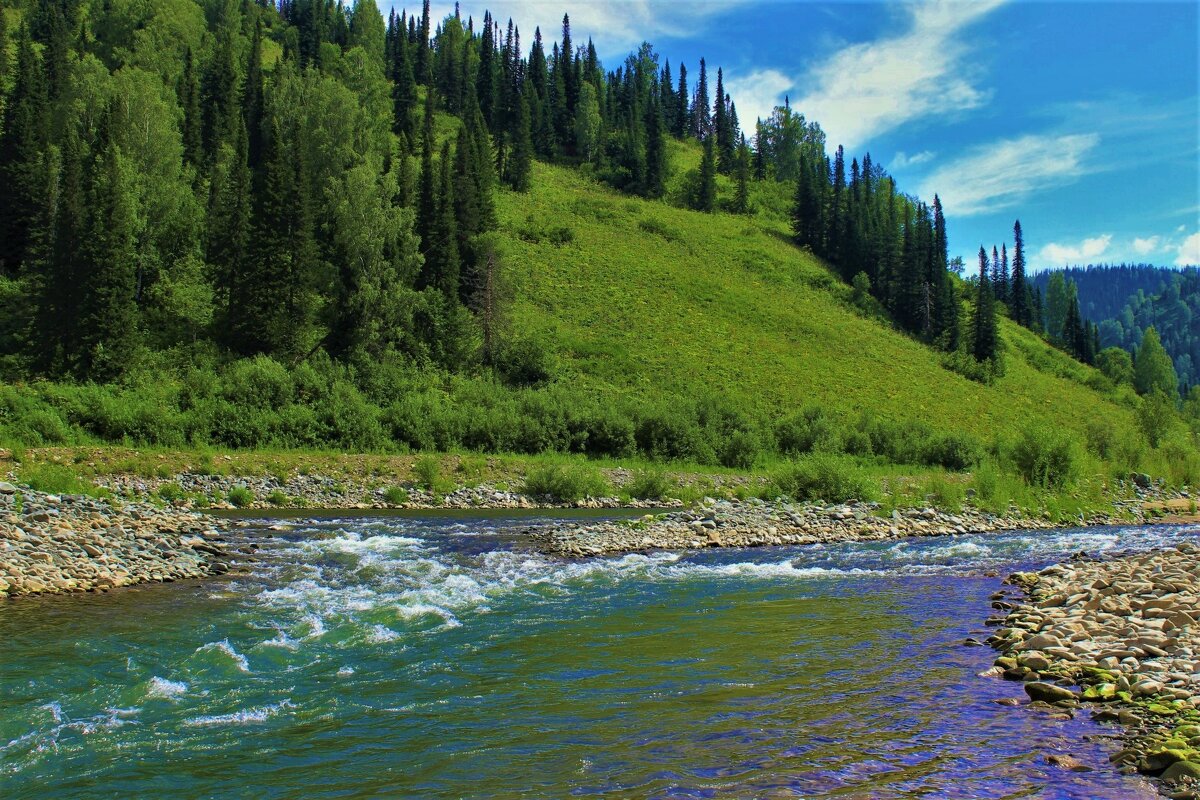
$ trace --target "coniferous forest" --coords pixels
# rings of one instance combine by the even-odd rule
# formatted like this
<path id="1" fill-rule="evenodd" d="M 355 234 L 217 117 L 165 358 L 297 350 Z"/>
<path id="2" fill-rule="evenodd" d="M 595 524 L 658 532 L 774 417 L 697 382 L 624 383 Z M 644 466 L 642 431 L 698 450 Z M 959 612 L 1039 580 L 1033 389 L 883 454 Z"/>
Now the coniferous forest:
<path id="1" fill-rule="evenodd" d="M 68 438 L 57 417 L 101 438 L 179 444 L 567 450 L 742 464 L 778 439 L 721 400 L 697 402 L 683 428 L 705 431 L 663 450 L 660 412 L 573 396 L 567 410 L 521 409 L 530 430 L 468 432 L 477 421 L 430 429 L 435 394 L 465 396 L 475 418 L 505 391 L 554 383 L 555 354 L 511 324 L 512 289 L 497 233 L 499 196 L 540 191 L 531 178 L 535 161 L 567 166 L 622 193 L 707 212 L 754 214 L 752 197 L 773 193 L 786 199 L 794 244 L 825 260 L 850 287 L 858 307 L 941 353 L 944 367 L 985 383 L 1005 372 L 997 318 L 1004 313 L 1088 363 L 1096 359 L 1096 331 L 1069 302 L 1066 328 L 1044 325 L 1044 298 L 1027 282 L 1020 224 L 999 251 L 980 248 L 978 271 L 949 263 L 945 208 L 904 193 L 871 156 L 828 149 L 821 127 L 786 103 L 745 129 L 720 68 L 664 62 L 647 43 L 614 67 L 602 66 L 593 43 L 573 41 L 568 16 L 551 36 L 490 17 L 431 19 L 429 7 L 383 17 L 374 1 L 286 0 L 279 5 L 228 0 L 87 3 L 82 0 L 26 0 L 3 13 L 0 233 L 0 371 L 7 382 L 36 384 L 38 392 L 8 392 L 5 403 L 24 440 L 53 442 Z M 702 149 L 697 170 L 671 164 L 679 142 Z M 155 396 L 158 377 L 168 375 L 175 390 Z M 248 405 L 271 410 L 262 419 L 239 411 Z M 120 407 L 135 395 L 142 410 Z"/>

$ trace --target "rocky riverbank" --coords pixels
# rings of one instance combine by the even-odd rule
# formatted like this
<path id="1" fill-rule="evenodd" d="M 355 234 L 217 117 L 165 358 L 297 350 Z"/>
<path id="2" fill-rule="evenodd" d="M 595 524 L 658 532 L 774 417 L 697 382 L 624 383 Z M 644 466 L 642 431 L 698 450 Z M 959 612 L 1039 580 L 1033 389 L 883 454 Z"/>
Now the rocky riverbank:
<path id="1" fill-rule="evenodd" d="M 138 503 L 116 503 L 84 496 L 47 494 L 0 482 L 0 597 L 108 589 L 146 582 L 166 582 L 228 573 L 236 553 L 228 542 L 223 523 L 214 517 Z M 254 547 L 248 544 L 240 548 L 248 552 Z"/>
<path id="2" fill-rule="evenodd" d="M 99 476 L 95 483 L 125 497 L 157 497 L 179 503 L 181 507 L 213 509 L 331 508 L 369 510 L 396 509 L 424 510 L 431 509 L 460 509 L 613 508 L 654 508 L 683 506 L 679 500 L 643 500 L 614 497 L 587 498 L 576 502 L 566 502 L 550 497 L 536 497 L 483 483 L 473 486 L 459 486 L 443 492 L 435 492 L 410 482 L 382 486 L 318 475 L 295 474 L 284 478 L 273 476 L 232 476 L 191 473 L 181 473 L 167 478 L 124 475 Z"/>
<path id="3" fill-rule="evenodd" d="M 1160 777 L 1164 791 L 1172 798 L 1200 798 L 1200 544 L 1186 541 L 1171 549 L 1098 560 L 1083 557 L 1036 572 L 1011 575 L 1009 582 L 1023 589 L 1024 597 L 1011 599 L 1003 592 L 994 597 L 996 607 L 1008 613 L 988 621 L 999 628 L 987 642 L 1002 652 L 990 674 L 1025 682 L 1025 690 L 1032 702 L 1067 713 L 1081 704 L 1095 704 L 1094 718 L 1118 723 L 1124 728 L 1125 747 L 1111 757 L 1119 769 Z"/>
<path id="4" fill-rule="evenodd" d="M 573 557 L 579 557 L 648 550 L 807 544 L 854 540 L 865 541 L 1023 529 L 1048 529 L 1057 526 L 1043 519 L 1019 516 L 1003 517 L 968 508 L 953 514 L 930 508 L 915 508 L 882 513 L 877 503 L 826 504 L 752 500 L 732 501 L 707 499 L 696 508 L 646 516 L 639 519 L 576 524 L 545 530 L 530 530 L 537 547 L 545 553 Z M 1107 516 L 1081 520 L 1079 524 L 1104 524 L 1111 521 Z"/>

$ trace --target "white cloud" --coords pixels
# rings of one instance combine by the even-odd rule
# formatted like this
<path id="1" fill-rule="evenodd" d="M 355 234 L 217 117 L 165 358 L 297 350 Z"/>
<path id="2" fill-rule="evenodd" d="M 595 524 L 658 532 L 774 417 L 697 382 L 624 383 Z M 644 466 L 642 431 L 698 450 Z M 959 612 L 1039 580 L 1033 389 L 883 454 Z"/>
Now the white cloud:
<path id="1" fill-rule="evenodd" d="M 898 151 L 888 165 L 893 171 L 898 170 L 928 162 L 934 158 L 936 154 L 934 152 L 926 150 L 914 154 L 910 156 L 903 151 Z"/>
<path id="2" fill-rule="evenodd" d="M 724 76 L 726 91 L 736 105 L 740 126 L 749 138 L 754 134 L 754 119 L 767 119 L 775 107 L 782 104 L 786 92 L 793 87 L 794 81 L 779 70 L 772 69 L 754 70 L 748 75 L 742 76 L 733 71 L 726 71 Z M 693 77 L 689 75 L 689 83 L 694 83 Z"/>
<path id="3" fill-rule="evenodd" d="M 1200 265 L 1200 233 L 1193 233 L 1185 239 L 1179 247 L 1175 265 L 1179 266 Z"/>
<path id="4" fill-rule="evenodd" d="M 1159 236 L 1151 236 L 1147 238 L 1134 238 L 1132 245 L 1134 251 L 1140 255 L 1146 255 L 1158 249 L 1160 240 Z"/>
<path id="5" fill-rule="evenodd" d="M 501 0 L 479 0 L 459 4 L 462 17 L 472 16 L 477 26 L 481 23 L 485 10 L 489 10 L 503 29 L 510 17 L 521 32 L 522 49 L 527 52 L 533 42 L 535 28 L 540 27 L 547 55 L 554 41 L 561 41 L 561 25 L 564 12 L 570 16 L 573 45 L 585 45 L 591 36 L 602 57 L 623 55 L 645 40 L 653 41 L 660 37 L 681 37 L 696 33 L 713 16 L 749 0 L 713 0 L 687 5 L 640 0 Z M 433 4 L 431 15 L 436 22 L 453 13 L 454 4 L 442 2 Z M 420 3 L 415 1 L 406 6 L 420 14 Z M 381 0 L 385 15 L 389 5 Z M 397 11 L 406 4 L 397 0 Z"/>
<path id="6" fill-rule="evenodd" d="M 928 3 L 904 5 L 911 24 L 903 35 L 844 47 L 810 70 L 802 84 L 813 89 L 792 104 L 797 110 L 821 124 L 832 146 L 840 143 L 851 149 L 860 146 L 879 134 L 916 119 L 977 108 L 989 100 L 989 93 L 973 85 L 967 70 L 967 40 L 962 30 L 1001 5 L 1001 0 L 980 0 L 976 2 L 956 2 L 952 0 L 936 0 Z"/>
<path id="7" fill-rule="evenodd" d="M 924 180 L 917 193 L 924 198 L 939 194 L 948 215 L 967 216 L 996 211 L 1016 204 L 1034 192 L 1069 183 L 1090 170 L 1084 160 L 1099 143 L 1101 137 L 1093 133 L 1057 136 L 1031 135 L 986 144 L 969 151 L 964 155 L 940 166 Z"/>
<path id="8" fill-rule="evenodd" d="M 1076 244 L 1069 244 L 1049 243 L 1042 248 L 1039 254 L 1041 261 L 1053 264 L 1075 264 L 1100 258 L 1107 252 L 1113 236 L 1108 233 L 1091 238 L 1087 238 Z"/>

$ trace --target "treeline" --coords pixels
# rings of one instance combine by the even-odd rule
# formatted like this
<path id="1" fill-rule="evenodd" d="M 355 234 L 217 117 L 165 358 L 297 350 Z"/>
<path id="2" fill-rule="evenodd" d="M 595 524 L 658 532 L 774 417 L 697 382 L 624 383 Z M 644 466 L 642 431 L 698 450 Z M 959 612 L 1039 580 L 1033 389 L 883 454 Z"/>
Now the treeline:
<path id="1" fill-rule="evenodd" d="M 1200 274 L 1193 270 L 1168 273 L 1164 287 L 1156 293 L 1147 293 L 1141 290 L 1130 296 L 1122 309 L 1114 317 L 1101 321 L 1099 328 L 1100 341 L 1106 347 L 1119 347 L 1134 353 L 1143 346 L 1146 333 L 1153 328 L 1173 362 L 1182 393 L 1187 394 L 1189 387 L 1200 385 Z"/>
<path id="2" fill-rule="evenodd" d="M 1066 267 L 1059 269 L 1048 269 L 1031 276 L 1031 282 L 1045 293 L 1050 276 L 1057 272 L 1076 285 L 1082 314 L 1087 319 L 1099 322 L 1117 317 L 1132 297 L 1140 292 L 1146 296 L 1159 295 L 1178 274 L 1196 274 L 1197 268 L 1176 269 L 1143 263 L 1134 264 L 1123 263 L 1119 264 L 1091 264 L 1081 267 Z"/>

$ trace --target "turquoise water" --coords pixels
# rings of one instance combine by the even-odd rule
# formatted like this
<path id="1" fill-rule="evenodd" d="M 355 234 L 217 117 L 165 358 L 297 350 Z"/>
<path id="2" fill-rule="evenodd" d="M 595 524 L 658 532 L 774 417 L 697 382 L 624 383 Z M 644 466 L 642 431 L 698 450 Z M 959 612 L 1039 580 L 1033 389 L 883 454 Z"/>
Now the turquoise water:
<path id="1" fill-rule="evenodd" d="M 521 529 L 551 520 L 459 517 L 328 519 L 303 523 L 265 543 L 265 559 L 253 576 L 203 584 L 159 586 L 100 595 L 26 600 L 0 605 L 0 797 L 350 797 L 606 797 L 1151 798 L 1152 787 L 1108 768 L 1112 731 L 1086 720 L 1056 721 L 993 701 L 1022 695 L 1019 685 L 976 677 L 995 657 L 989 649 L 963 647 L 965 636 L 984 636 L 990 596 L 1012 568 L 1044 565 L 1076 552 L 1150 547 L 1197 533 L 1197 529 L 1099 529 L 831 546 L 637 555 L 571 562 L 519 551 Z M 1096 769 L 1083 774 L 1046 765 L 1050 753 L 1069 753 Z"/>

